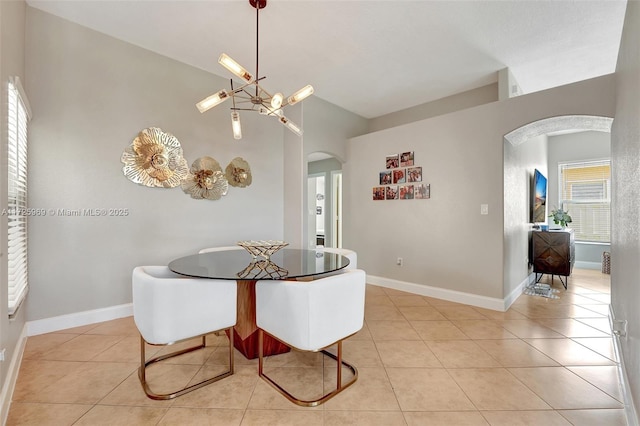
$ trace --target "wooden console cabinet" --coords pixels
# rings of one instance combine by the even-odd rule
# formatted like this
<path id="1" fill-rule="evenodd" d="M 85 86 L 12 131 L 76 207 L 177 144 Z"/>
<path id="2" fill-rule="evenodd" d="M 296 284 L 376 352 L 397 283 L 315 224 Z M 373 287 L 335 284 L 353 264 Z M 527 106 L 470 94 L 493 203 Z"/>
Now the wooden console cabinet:
<path id="1" fill-rule="evenodd" d="M 543 231 L 535 230 L 532 233 L 532 248 L 533 270 L 536 274 L 536 283 L 540 280 L 543 274 L 549 274 L 553 276 L 557 274 L 566 290 L 568 278 L 571 274 L 575 258 L 575 248 L 574 231 L 571 229 Z M 563 282 L 562 277 L 565 278 Z"/>

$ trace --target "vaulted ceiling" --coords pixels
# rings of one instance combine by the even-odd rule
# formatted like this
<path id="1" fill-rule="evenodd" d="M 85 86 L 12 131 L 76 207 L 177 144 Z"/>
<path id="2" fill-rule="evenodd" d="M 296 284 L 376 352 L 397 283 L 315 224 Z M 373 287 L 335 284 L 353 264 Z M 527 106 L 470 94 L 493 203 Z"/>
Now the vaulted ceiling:
<path id="1" fill-rule="evenodd" d="M 307 84 L 312 84 L 318 97 L 367 118 L 379 116 L 496 82 L 498 70 L 509 68 L 525 94 L 614 72 L 621 37 L 626 0 L 562 0 L 446 1 L 268 0 L 268 6 L 259 12 L 259 73 L 267 78 L 260 85 L 273 92 L 280 91 L 287 95 Z M 255 74 L 256 63 L 256 11 L 247 0 L 164 1 L 28 0 L 29 5 L 114 37 L 226 78 L 232 75 L 216 61 L 223 51 Z M 213 87 L 212 92 L 226 87 Z"/>

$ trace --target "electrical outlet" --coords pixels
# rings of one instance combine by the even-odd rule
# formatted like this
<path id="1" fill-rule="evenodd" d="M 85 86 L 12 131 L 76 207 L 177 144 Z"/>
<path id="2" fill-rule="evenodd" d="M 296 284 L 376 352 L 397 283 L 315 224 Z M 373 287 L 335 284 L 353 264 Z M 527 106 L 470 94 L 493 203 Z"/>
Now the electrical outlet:
<path id="1" fill-rule="evenodd" d="M 403 265 L 403 258 L 399 257 L 397 259 L 396 265 L 401 266 Z"/>
<path id="2" fill-rule="evenodd" d="M 488 204 L 481 204 L 480 209 L 481 216 L 482 215 L 488 215 Z"/>

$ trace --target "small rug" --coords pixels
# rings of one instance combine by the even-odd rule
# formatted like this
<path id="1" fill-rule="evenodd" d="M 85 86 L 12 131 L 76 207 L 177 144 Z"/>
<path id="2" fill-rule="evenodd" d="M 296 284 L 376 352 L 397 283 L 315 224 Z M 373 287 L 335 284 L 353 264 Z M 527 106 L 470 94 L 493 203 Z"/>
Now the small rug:
<path id="1" fill-rule="evenodd" d="M 557 299 L 560 297 L 553 293 L 558 293 L 559 291 L 558 289 L 554 289 L 548 284 L 535 283 L 525 288 L 524 294 L 535 296 L 539 296 L 553 299 Z"/>

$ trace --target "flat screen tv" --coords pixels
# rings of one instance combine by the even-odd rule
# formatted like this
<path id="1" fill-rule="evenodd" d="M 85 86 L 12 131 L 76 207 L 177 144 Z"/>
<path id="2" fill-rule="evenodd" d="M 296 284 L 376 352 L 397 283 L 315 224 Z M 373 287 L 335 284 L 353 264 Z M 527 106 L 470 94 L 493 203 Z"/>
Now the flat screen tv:
<path id="1" fill-rule="evenodd" d="M 535 169 L 533 180 L 532 203 L 532 223 L 542 223 L 546 222 L 547 215 L 546 211 L 547 189 L 547 179 L 539 170 Z"/>

